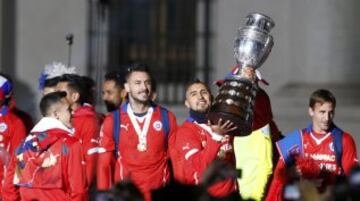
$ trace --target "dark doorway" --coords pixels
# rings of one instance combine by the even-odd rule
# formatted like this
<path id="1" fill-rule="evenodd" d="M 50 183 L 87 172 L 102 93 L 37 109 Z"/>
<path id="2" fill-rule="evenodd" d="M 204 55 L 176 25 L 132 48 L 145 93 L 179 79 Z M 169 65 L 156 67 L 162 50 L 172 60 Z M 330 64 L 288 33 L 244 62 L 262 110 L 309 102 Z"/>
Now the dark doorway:
<path id="1" fill-rule="evenodd" d="M 111 70 L 125 68 L 125 65 L 135 62 L 145 63 L 150 66 L 155 77 L 157 86 L 158 98 L 159 102 L 167 104 L 176 104 L 183 103 L 184 85 L 192 79 L 196 77 L 208 82 L 209 66 L 207 49 L 200 54 L 198 50 L 207 46 L 196 47 L 200 39 L 204 41 L 201 43 L 208 43 L 210 35 L 205 33 L 199 34 L 198 23 L 208 25 L 209 18 L 201 17 L 205 22 L 199 22 L 199 0 L 193 0 L 91 0 L 90 8 L 90 30 L 89 67 L 91 72 L 99 72 L 95 69 L 104 68 Z M 208 1 L 202 1 L 202 5 L 209 4 Z M 108 48 L 103 48 L 105 43 Z M 204 5 L 205 11 L 208 6 Z M 105 52 L 107 57 L 103 58 Z M 204 33 L 208 30 L 205 28 Z M 203 54 L 202 58 L 198 57 Z"/>

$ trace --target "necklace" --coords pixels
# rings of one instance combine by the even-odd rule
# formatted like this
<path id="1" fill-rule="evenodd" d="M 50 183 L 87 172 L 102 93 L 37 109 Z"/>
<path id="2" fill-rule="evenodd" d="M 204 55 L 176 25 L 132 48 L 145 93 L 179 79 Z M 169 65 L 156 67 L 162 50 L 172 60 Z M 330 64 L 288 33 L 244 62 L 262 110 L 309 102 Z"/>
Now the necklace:
<path id="1" fill-rule="evenodd" d="M 150 124 L 151 116 L 152 118 L 153 108 L 151 107 L 149 107 L 146 115 L 144 116 L 145 120 L 144 124 L 142 129 L 141 129 L 139 124 L 137 121 L 133 111 L 131 108 L 130 104 L 128 104 L 127 108 L 127 112 L 130 118 L 131 122 L 134 127 L 136 133 L 138 137 L 138 141 L 137 149 L 138 151 L 143 152 L 147 150 L 147 140 L 146 138 Z"/>

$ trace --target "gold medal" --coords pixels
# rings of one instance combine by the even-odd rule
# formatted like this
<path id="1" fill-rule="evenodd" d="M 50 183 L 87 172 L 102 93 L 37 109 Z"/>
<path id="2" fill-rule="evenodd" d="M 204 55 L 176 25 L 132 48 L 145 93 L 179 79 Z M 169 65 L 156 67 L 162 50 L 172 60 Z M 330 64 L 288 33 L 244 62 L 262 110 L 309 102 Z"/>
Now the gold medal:
<path id="1" fill-rule="evenodd" d="M 141 130 L 139 123 L 138 123 L 134 114 L 129 104 L 127 107 L 127 112 L 138 137 L 139 142 L 138 140 L 137 149 L 138 151 L 143 152 L 147 150 L 147 139 L 146 139 L 153 111 L 153 107 L 149 107 L 146 115 L 145 116 L 145 120 L 143 128 Z"/>
<path id="2" fill-rule="evenodd" d="M 137 146 L 137 150 L 141 152 L 143 152 L 147 150 L 146 144 L 142 143 L 139 143 Z"/>

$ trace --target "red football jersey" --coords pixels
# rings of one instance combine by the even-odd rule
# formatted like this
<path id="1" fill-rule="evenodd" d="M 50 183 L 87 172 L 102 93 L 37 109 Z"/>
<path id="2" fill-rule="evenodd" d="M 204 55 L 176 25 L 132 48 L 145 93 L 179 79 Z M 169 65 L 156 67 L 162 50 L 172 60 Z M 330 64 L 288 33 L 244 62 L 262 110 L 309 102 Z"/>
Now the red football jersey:
<path id="1" fill-rule="evenodd" d="M 304 128 L 302 135 L 303 157 L 308 159 L 311 158 L 319 167 L 319 169 L 325 170 L 330 173 L 326 181 L 332 181 L 335 177 L 341 173 L 339 165 L 337 164 L 332 135 L 329 133 L 322 136 L 317 135 L 313 133 L 307 133 Z M 269 201 L 282 201 L 282 195 L 281 195 L 284 185 L 287 181 L 287 176 L 288 175 L 284 174 L 286 166 L 284 160 L 281 158 L 278 163 L 275 170 L 274 177 L 269 190 L 266 200 Z M 358 162 L 356 147 L 355 143 L 353 139 L 349 133 L 344 132 L 343 135 L 342 146 L 343 150 L 342 157 L 342 167 L 346 176 L 349 174 L 352 167 L 356 165 Z M 325 179 L 323 178 L 319 175 L 319 179 Z M 322 186 L 327 184 L 321 183 Z"/>
<path id="2" fill-rule="evenodd" d="M 100 142 L 98 168 L 98 189 L 105 190 L 109 188 L 116 182 L 129 179 L 133 181 L 144 194 L 147 201 L 150 201 L 151 190 L 160 188 L 168 183 L 170 176 L 170 170 L 168 164 L 168 153 L 167 146 L 168 142 L 166 140 L 170 141 L 176 129 L 176 117 L 168 111 L 170 131 L 167 139 L 164 130 L 164 125 L 162 125 L 160 107 L 154 105 L 146 136 L 146 151 L 140 151 L 138 146 L 139 144 L 139 137 L 136 132 L 133 124 L 126 110 L 127 103 L 120 112 L 121 119 L 120 129 L 118 158 L 116 160 L 115 165 L 111 165 L 114 160 L 114 155 L 115 145 L 113 135 L 113 114 L 107 115 L 103 123 L 100 134 Z M 143 129 L 145 123 L 138 119 L 139 127 Z"/>
<path id="3" fill-rule="evenodd" d="M 20 118 L 15 115 L 7 106 L 2 106 L 0 109 L 0 180 L 1 178 L 0 187 L 1 190 L 4 178 L 4 173 L 6 169 L 6 164 L 8 159 L 14 154 L 15 150 L 19 145 L 26 135 L 26 129 L 23 123 Z"/>
<path id="4" fill-rule="evenodd" d="M 199 184 L 203 177 L 203 174 L 215 159 L 222 159 L 235 168 L 235 157 L 232 144 L 232 139 L 224 142 L 219 142 L 213 139 L 209 131 L 204 128 L 206 128 L 194 122 L 186 121 L 182 126 L 178 128 L 176 135 L 174 150 L 171 151 L 172 161 L 175 179 L 182 183 L 194 185 Z M 210 195 L 217 197 L 225 197 L 237 191 L 236 179 L 227 179 L 217 183 L 207 189 Z"/>

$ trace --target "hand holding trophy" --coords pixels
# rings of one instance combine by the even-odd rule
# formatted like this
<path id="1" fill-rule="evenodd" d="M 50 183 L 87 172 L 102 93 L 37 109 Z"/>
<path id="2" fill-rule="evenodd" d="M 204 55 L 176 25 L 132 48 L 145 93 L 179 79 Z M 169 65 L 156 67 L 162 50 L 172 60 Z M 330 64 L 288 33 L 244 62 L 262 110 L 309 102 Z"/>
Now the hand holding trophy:
<path id="1" fill-rule="evenodd" d="M 230 76 L 226 77 L 213 104 L 210 109 L 209 118 L 212 123 L 216 123 L 220 119 L 225 120 L 229 120 L 235 124 L 237 128 L 228 133 L 231 135 L 238 136 L 245 136 L 250 134 L 252 129 L 253 115 L 253 110 L 257 89 L 255 70 L 261 66 L 268 56 L 273 46 L 273 39 L 269 32 L 275 25 L 274 21 L 268 16 L 258 13 L 252 13 L 247 16 L 246 25 L 238 30 L 238 33 L 234 43 L 235 58 L 239 68 L 236 73 Z"/>

